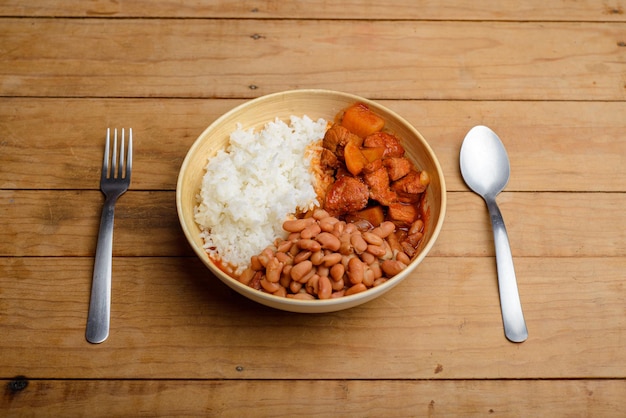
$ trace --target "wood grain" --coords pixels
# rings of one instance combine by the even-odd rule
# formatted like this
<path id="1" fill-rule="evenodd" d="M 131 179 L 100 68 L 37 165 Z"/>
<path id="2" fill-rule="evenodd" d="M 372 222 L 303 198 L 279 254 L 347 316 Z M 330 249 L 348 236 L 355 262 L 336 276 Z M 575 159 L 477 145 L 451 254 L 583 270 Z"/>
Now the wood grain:
<path id="1" fill-rule="evenodd" d="M 32 378 L 149 379 L 173 378 L 190 379 L 480 379 L 621 378 L 626 372 L 626 353 L 623 349 L 626 290 L 623 274 L 626 269 L 626 257 L 574 258 L 533 257 L 516 259 L 520 291 L 530 336 L 522 345 L 511 344 L 503 336 L 494 261 L 487 257 L 429 257 L 411 277 L 383 297 L 357 308 L 330 314 L 311 315 L 287 313 L 260 306 L 236 294 L 214 278 L 197 259 L 184 257 L 115 257 L 113 263 L 112 333 L 105 344 L 94 346 L 83 340 L 93 261 L 90 257 L 32 257 L 28 258 L 0 258 L 0 276 L 7 279 L 3 281 L 0 353 L 4 376 L 24 375 Z"/>
<path id="2" fill-rule="evenodd" d="M 167 415 L 184 416 L 216 416 L 225 417 L 258 416 L 291 417 L 305 414 L 340 417 L 400 417 L 415 416 L 444 417 L 448 416 L 465 417 L 483 416 L 516 417 L 526 415 L 529 411 L 550 416 L 585 416 L 622 417 L 626 411 L 621 401 L 626 394 L 626 384 L 622 380 L 476 381 L 405 381 L 331 380 L 322 382 L 303 380 L 288 381 L 228 380 L 183 381 L 175 380 L 141 381 L 31 380 L 26 388 L 12 395 L 7 411 L 9 415 L 66 416 L 70 415 L 109 416 L 127 415 L 129 410 L 139 416 Z M 279 393 L 290 393 L 289 399 L 277 397 Z M 13 381 L 5 380 L 0 382 L 10 387 Z M 15 386 L 21 387 L 25 381 L 16 380 Z"/>
<path id="3" fill-rule="evenodd" d="M 168 20 L 166 25 L 150 19 L 5 19 L 0 29 L 0 36 L 5 40 L 0 47 L 0 96 L 106 97 L 158 97 L 249 98 L 272 92 L 297 88 L 323 88 L 348 91 L 375 99 L 554 100 L 623 100 L 626 96 L 623 67 L 626 62 L 623 28 L 620 23 L 608 23 L 456 22 L 297 20 Z"/>
<path id="4" fill-rule="evenodd" d="M 315 0 L 278 1 L 274 0 L 200 0 L 192 2 L 175 2 L 164 0 L 137 0 L 130 2 L 118 2 L 106 0 L 92 0 L 87 3 L 79 0 L 45 0 L 32 4 L 17 0 L 4 0 L 0 6 L 0 16 L 111 17 L 190 17 L 264 19 L 268 18 L 313 19 L 437 20 L 508 20 L 531 21 L 537 20 L 550 21 L 624 21 L 624 7 L 619 3 L 600 3 L 590 0 L 572 2 L 565 0 L 559 0 L 548 3 L 538 0 L 521 1 L 504 3 L 496 0 L 481 0 L 461 4 L 453 0 L 433 2 L 409 0 L 396 0 L 391 7 L 378 0 L 353 0 L 338 2 Z"/>

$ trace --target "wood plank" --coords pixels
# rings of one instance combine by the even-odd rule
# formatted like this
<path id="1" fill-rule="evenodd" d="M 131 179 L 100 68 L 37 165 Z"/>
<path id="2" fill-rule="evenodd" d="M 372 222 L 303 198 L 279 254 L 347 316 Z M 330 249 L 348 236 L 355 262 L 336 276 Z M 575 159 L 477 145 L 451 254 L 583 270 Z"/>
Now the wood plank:
<path id="1" fill-rule="evenodd" d="M 504 193 L 498 199 L 505 219 L 514 257 L 533 257 L 626 256 L 626 230 L 621 226 L 626 225 L 626 194 L 603 193 Z M 103 198 L 99 191 L 32 191 L 9 190 L 0 192 L 0 256 L 93 256 Z M 169 256 L 192 255 L 178 222 L 174 192 L 157 192 L 129 191 L 119 199 L 116 211 L 114 242 L 114 254 L 121 256 Z M 447 214 L 442 232 L 431 254 L 438 256 L 492 256 L 494 251 L 489 218 L 482 200 L 471 192 L 449 193 Z"/>
<path id="2" fill-rule="evenodd" d="M 0 191 L 0 230 L 2 240 L 0 254 L 5 255 L 30 256 L 90 256 L 94 255 L 104 195 L 97 191 L 17 191 Z M 192 255 L 179 225 L 175 203 L 175 194 L 171 192 L 126 192 L 118 201 L 115 212 L 114 255 L 132 256 L 149 254 L 158 256 Z M 140 241 L 136 240 L 140 235 L 144 238 Z"/>
<path id="3" fill-rule="evenodd" d="M 192 17 L 264 19 L 270 18 L 325 19 L 367 19 L 386 20 L 391 19 L 410 20 L 507 20 L 532 21 L 536 20 L 559 21 L 625 21 L 623 6 L 589 0 L 572 2 L 565 0 L 559 0 L 548 3 L 537 0 L 510 2 L 505 3 L 495 0 L 482 0 L 460 4 L 456 1 L 446 0 L 435 2 L 408 0 L 396 0 L 391 8 L 383 2 L 372 0 L 356 0 L 337 2 L 315 0 L 279 2 L 268 0 L 255 1 L 227 0 L 202 0 L 191 3 L 160 0 L 137 0 L 130 2 L 113 2 L 105 0 L 92 0 L 87 3 L 79 0 L 45 0 L 32 4 L 17 0 L 4 0 L 0 6 L 0 16 L 81 17 Z"/>
<path id="4" fill-rule="evenodd" d="M 347 90 L 372 98 L 418 99 L 524 100 L 623 100 L 626 95 L 623 77 L 624 54 L 623 26 L 619 23 L 501 22 L 369 21 L 321 20 L 307 21 L 281 20 L 167 20 L 167 26 L 151 19 L 5 19 L 0 27 L 0 35 L 4 41 L 0 49 L 0 96 L 116 97 L 203 97 L 248 98 L 280 90 L 308 87 Z"/>
<path id="5" fill-rule="evenodd" d="M 140 415 L 241 417 L 246 416 L 275 416 L 394 417 L 420 416 L 437 417 L 468 417 L 492 415 L 502 417 L 537 416 L 584 416 L 623 417 L 626 411 L 622 400 L 626 394 L 625 380 L 473 381 L 390 381 L 332 380 L 321 382 L 304 380 L 286 381 L 263 381 L 215 380 L 189 381 L 170 380 L 148 381 L 33 380 L 20 392 L 6 391 L 0 405 L 9 416 L 124 416 L 130 413 Z M 22 386 L 25 381 L 2 380 L 4 387 Z M 276 396 L 288 392 L 289 399 Z"/>
<path id="6" fill-rule="evenodd" d="M 0 165 L 5 168 L 0 171 L 0 188 L 11 189 L 98 189 L 106 129 L 110 127 L 132 127 L 134 135 L 133 174 L 131 188 L 142 190 L 175 190 L 178 172 L 188 149 L 205 128 L 222 114 L 240 104 L 243 100 L 95 99 L 43 99 L 1 98 L 0 105 Z"/>
<path id="7" fill-rule="evenodd" d="M 626 202 L 626 194 L 568 193 L 510 193 L 504 192 L 497 198 L 504 218 L 512 248 L 513 255 L 519 257 L 539 257 L 622 256 L 626 254 L 626 213 L 623 209 Z M 449 194 L 447 214 L 442 232 L 432 252 L 437 255 L 493 255 L 493 247 L 490 221 L 484 202 L 477 195 L 465 193 Z"/>
<path id="8" fill-rule="evenodd" d="M 180 166 L 188 149 L 200 133 L 214 120 L 244 100 L 163 99 L 79 99 L 1 98 L 0 103 L 0 175 L 0 189 L 97 189 L 106 127 L 133 127 L 135 151 L 132 190 L 174 190 Z M 443 168 L 448 191 L 467 191 L 460 176 L 458 165 L 459 149 L 464 136 L 472 126 L 482 123 L 491 127 L 500 135 L 506 146 L 513 169 L 507 191 L 569 191 L 626 192 L 626 137 L 623 133 L 623 117 L 626 112 L 626 102 L 507 102 L 382 100 L 382 103 L 404 117 L 422 133 L 434 149 Z"/>
<path id="9" fill-rule="evenodd" d="M 89 345 L 84 338 L 93 259 L 89 258 L 0 258 L 1 296 L 0 353 L 3 375 L 62 379 L 81 378 L 106 379 L 137 378 L 162 379 L 501 379 L 626 378 L 626 353 L 623 349 L 626 290 L 624 283 L 626 257 L 517 258 L 516 263 L 521 296 L 530 336 L 523 344 L 508 343 L 503 334 L 493 260 L 486 257 L 429 257 L 407 280 L 377 300 L 346 311 L 317 315 L 293 314 L 269 309 L 243 298 L 213 278 L 199 261 L 193 258 L 161 257 L 115 257 L 113 263 L 112 329 L 109 339 L 101 345 Z"/>

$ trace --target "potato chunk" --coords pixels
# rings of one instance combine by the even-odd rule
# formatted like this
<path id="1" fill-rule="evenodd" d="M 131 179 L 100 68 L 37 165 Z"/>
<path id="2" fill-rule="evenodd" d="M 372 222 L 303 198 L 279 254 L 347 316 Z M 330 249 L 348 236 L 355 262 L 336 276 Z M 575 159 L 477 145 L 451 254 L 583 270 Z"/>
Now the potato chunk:
<path id="1" fill-rule="evenodd" d="M 341 124 L 351 132 L 362 138 L 365 138 L 370 135 L 381 130 L 384 126 L 384 120 L 379 116 L 370 110 L 368 106 L 362 103 L 356 103 L 348 108 L 344 113 Z"/>

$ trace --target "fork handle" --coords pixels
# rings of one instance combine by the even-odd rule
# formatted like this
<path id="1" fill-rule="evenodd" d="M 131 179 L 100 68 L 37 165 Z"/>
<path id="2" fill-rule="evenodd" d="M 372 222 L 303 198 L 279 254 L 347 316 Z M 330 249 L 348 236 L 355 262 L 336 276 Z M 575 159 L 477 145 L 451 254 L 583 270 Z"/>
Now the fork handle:
<path id="1" fill-rule="evenodd" d="M 107 339 L 109 333 L 110 319 L 111 289 L 112 255 L 113 228 L 115 203 L 116 199 L 108 198 L 104 202 L 101 218 L 96 251 L 89 310 L 86 331 L 86 339 L 91 343 L 100 343 Z"/>

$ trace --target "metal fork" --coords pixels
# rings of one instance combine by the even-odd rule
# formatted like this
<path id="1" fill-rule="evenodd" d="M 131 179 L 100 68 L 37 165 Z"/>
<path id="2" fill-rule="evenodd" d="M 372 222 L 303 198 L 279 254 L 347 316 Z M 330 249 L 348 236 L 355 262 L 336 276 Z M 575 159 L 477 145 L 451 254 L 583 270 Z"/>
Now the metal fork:
<path id="1" fill-rule="evenodd" d="M 102 212 L 96 252 L 92 283 L 91 296 L 86 331 L 86 340 L 92 343 L 101 343 L 108 337 L 110 322 L 111 285 L 113 228 L 115 204 L 117 200 L 129 187 L 131 178 L 132 162 L 132 128 L 130 128 L 125 160 L 125 130 L 121 129 L 121 138 L 118 158 L 118 130 L 114 129 L 112 154 L 110 158 L 110 144 L 111 130 L 107 128 L 107 132 L 100 184 L 101 190 L 105 196 L 105 200 Z"/>

